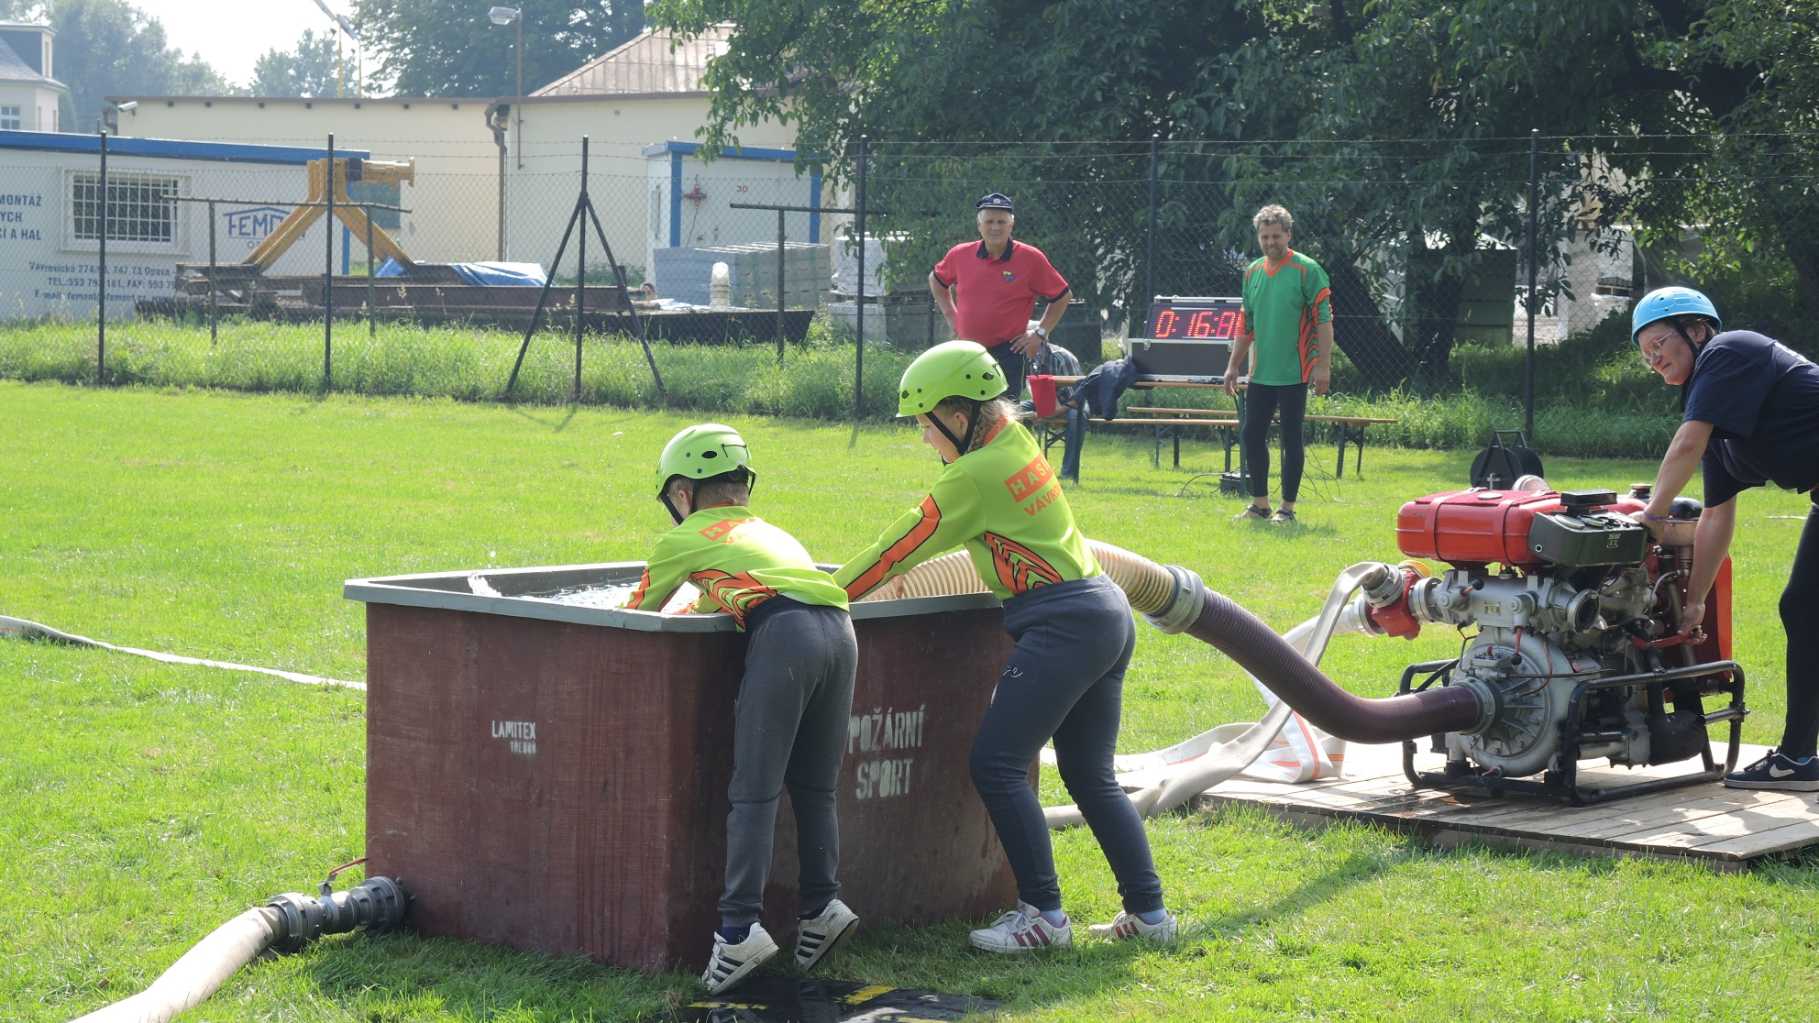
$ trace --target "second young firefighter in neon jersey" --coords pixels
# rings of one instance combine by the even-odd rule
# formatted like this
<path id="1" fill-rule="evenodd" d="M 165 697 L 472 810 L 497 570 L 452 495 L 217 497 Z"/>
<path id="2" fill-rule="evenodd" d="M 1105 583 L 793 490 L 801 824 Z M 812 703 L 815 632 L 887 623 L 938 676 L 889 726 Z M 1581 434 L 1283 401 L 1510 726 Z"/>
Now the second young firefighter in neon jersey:
<path id="1" fill-rule="evenodd" d="M 720 919 L 702 981 L 713 994 L 729 988 L 779 950 L 759 920 L 781 792 L 787 786 L 797 822 L 802 913 L 794 959 L 804 970 L 814 966 L 857 925 L 857 916 L 837 897 L 838 837 L 835 788 L 845 745 L 857 663 L 857 648 L 845 593 L 790 534 L 756 517 L 747 506 L 755 480 L 746 443 L 734 429 L 720 424 L 702 424 L 683 429 L 663 448 L 657 474 L 658 496 L 678 524 L 659 539 L 628 609 L 659 609 L 686 580 L 702 591 L 696 610 L 726 612 L 750 636 L 734 716 L 733 775 L 728 789 L 727 858 Z"/>
<path id="2" fill-rule="evenodd" d="M 1177 921 L 1163 906 L 1162 892 L 1141 820 L 1114 777 L 1113 757 L 1119 725 L 1122 683 L 1134 646 L 1134 625 L 1126 596 L 1101 571 L 1047 461 L 1006 400 L 1003 372 L 983 345 L 958 339 L 935 346 L 918 357 L 902 376 L 898 415 L 917 418 L 925 442 L 947 463 L 930 493 L 834 576 L 854 600 L 894 576 L 955 546 L 965 546 L 980 577 L 1004 603 L 1005 624 L 1016 644 L 979 729 L 969 760 L 971 775 L 1017 878 L 1020 904 L 988 927 L 973 931 L 969 940 L 977 948 L 1010 954 L 1072 943 L 1072 925 L 1063 910 L 1047 824 L 1027 774 L 1044 744 L 1053 738 L 1061 778 L 1087 820 L 1118 881 L 1124 908 L 1111 923 L 1092 927 L 1094 934 L 1169 942 L 1177 935 Z"/>

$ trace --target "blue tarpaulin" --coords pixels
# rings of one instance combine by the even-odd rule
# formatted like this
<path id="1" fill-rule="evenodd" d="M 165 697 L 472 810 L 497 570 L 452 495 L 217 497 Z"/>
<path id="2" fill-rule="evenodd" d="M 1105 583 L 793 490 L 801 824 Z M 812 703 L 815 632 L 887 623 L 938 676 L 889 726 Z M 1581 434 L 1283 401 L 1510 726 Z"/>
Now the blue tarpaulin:
<path id="1" fill-rule="evenodd" d="M 507 262 L 490 261 L 436 264 L 437 268 L 446 267 L 460 277 L 464 283 L 478 285 L 541 287 L 546 283 L 546 276 L 540 264 L 528 262 Z M 412 276 L 409 270 L 389 258 L 374 272 L 377 278 L 407 278 Z"/>

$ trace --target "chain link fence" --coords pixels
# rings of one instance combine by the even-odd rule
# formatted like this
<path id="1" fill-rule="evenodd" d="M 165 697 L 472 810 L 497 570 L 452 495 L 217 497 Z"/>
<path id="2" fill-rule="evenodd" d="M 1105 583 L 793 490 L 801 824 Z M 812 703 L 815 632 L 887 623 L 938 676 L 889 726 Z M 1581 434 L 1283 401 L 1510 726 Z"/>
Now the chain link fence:
<path id="1" fill-rule="evenodd" d="M 252 146 L 111 139 L 104 167 L 100 139 L 66 135 L 56 148 L 0 147 L 1 331 L 33 331 L 49 352 L 82 352 L 88 380 L 141 379 L 134 367 L 206 334 L 217 386 L 413 390 L 411 360 L 448 357 L 454 346 L 422 343 L 423 329 L 487 338 L 485 358 L 460 370 L 490 376 L 498 394 L 519 346 L 567 366 L 580 305 L 586 333 L 630 333 L 663 344 L 799 340 L 816 312 L 850 343 L 862 315 L 866 342 L 914 352 L 944 334 L 925 287 L 928 270 L 952 244 L 976 238 L 973 201 L 996 190 L 1016 199 L 1016 238 L 1044 248 L 1076 296 L 1057 336 L 1090 365 L 1137 329 L 1153 295 L 1237 295 L 1245 266 L 1258 255 L 1251 217 L 1264 204 L 1282 204 L 1294 215 L 1293 247 L 1319 261 L 1332 279 L 1339 393 L 1485 394 L 1570 407 L 1614 396 L 1636 408 L 1667 409 L 1662 390 L 1634 359 L 1622 364 L 1629 303 L 1652 286 L 1687 282 L 1711 292 L 1731 327 L 1752 327 L 1809 350 L 1799 325 L 1819 310 L 1819 246 L 1803 228 L 1818 211 L 1809 138 L 1755 135 L 1585 139 L 1180 141 L 1051 143 L 865 142 L 823 165 L 780 149 L 708 155 L 691 143 L 534 142 L 515 154 L 389 139 L 383 152 L 350 149 L 336 166 L 347 194 L 331 225 L 319 170 L 330 140 L 269 139 Z M 408 264 L 511 263 L 551 288 L 493 288 L 463 276 L 386 276 Z M 862 239 L 850 210 L 862 189 L 868 214 Z M 540 299 L 543 336 L 522 341 Z M 578 214 L 584 160 L 591 215 Z M 717 294 L 713 265 L 727 265 Z"/>

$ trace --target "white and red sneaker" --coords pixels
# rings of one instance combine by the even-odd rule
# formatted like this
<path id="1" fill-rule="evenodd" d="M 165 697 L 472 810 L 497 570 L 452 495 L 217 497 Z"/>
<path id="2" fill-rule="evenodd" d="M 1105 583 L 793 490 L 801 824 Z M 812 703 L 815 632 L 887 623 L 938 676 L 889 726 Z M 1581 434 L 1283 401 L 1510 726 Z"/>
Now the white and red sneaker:
<path id="1" fill-rule="evenodd" d="M 1020 902 L 1017 909 L 1003 914 L 989 927 L 970 931 L 969 942 L 974 948 L 1001 953 L 1021 953 L 1041 950 L 1046 948 L 1071 946 L 1072 940 L 1071 921 L 1065 921 L 1058 926 L 1049 923 L 1034 906 Z"/>
<path id="2" fill-rule="evenodd" d="M 1172 944 L 1178 938 L 1178 919 L 1173 913 L 1166 913 L 1165 918 L 1156 924 L 1148 924 L 1136 915 L 1121 910 L 1110 923 L 1089 925 L 1089 932 L 1095 936 L 1116 940 L 1141 939 L 1161 944 Z"/>

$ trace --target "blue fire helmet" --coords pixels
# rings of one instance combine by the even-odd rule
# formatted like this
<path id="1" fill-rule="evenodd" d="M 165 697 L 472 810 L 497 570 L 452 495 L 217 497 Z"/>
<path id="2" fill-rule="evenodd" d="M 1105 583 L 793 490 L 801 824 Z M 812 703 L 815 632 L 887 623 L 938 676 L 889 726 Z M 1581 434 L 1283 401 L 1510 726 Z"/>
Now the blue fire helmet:
<path id="1" fill-rule="evenodd" d="M 1714 330 L 1722 330 L 1722 322 L 1713 304 L 1702 292 L 1686 287 L 1672 286 L 1653 290 L 1637 302 L 1632 311 L 1632 343 L 1639 343 L 1638 337 L 1641 330 L 1654 322 L 1683 315 L 1700 315 L 1712 321 Z"/>

